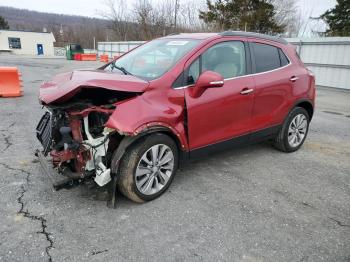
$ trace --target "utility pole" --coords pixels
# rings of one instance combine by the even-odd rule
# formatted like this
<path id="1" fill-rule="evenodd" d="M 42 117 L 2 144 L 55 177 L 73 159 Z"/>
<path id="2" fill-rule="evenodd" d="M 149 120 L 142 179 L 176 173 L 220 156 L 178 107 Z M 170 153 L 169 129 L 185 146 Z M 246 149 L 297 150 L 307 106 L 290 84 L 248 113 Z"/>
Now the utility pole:
<path id="1" fill-rule="evenodd" d="M 175 0 L 175 7 L 174 22 L 174 27 L 176 31 L 177 25 L 177 14 L 178 12 L 179 0 Z"/>

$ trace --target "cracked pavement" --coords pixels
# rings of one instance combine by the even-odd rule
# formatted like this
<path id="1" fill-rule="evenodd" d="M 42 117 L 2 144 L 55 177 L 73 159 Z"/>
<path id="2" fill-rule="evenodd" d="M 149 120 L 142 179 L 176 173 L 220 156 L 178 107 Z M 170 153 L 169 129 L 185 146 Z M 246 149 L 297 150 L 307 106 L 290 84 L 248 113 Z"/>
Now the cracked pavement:
<path id="1" fill-rule="evenodd" d="M 75 68 L 96 68 L 100 62 L 82 62 L 53 59 L 0 55 L 0 66 L 18 66 L 21 72 L 24 86 L 24 97 L 0 99 L 0 261 L 240 261 L 244 262 L 269 261 L 350 261 L 350 92 L 318 88 L 317 108 L 307 140 L 302 149 L 295 153 L 287 154 L 275 150 L 267 143 L 226 151 L 191 163 L 179 171 L 168 191 L 157 200 L 144 204 L 136 204 L 119 195 L 116 209 L 107 209 L 104 191 L 89 183 L 69 190 L 53 191 L 49 179 L 43 175 L 33 152 L 39 146 L 34 133 L 35 127 L 43 112 L 37 100 L 38 90 L 41 81 L 48 80 L 55 74 Z"/>

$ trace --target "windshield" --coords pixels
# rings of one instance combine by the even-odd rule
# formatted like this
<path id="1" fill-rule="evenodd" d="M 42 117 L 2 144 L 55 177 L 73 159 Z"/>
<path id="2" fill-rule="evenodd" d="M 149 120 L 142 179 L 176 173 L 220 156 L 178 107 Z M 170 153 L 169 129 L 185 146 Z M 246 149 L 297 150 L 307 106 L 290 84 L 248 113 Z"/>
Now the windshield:
<path id="1" fill-rule="evenodd" d="M 115 71 L 121 71 L 126 74 L 131 74 L 146 80 L 152 80 L 158 78 L 171 69 L 179 60 L 199 43 L 199 40 L 189 39 L 161 39 L 157 40 L 154 40 L 139 47 L 115 61 L 105 68 L 106 70 Z"/>

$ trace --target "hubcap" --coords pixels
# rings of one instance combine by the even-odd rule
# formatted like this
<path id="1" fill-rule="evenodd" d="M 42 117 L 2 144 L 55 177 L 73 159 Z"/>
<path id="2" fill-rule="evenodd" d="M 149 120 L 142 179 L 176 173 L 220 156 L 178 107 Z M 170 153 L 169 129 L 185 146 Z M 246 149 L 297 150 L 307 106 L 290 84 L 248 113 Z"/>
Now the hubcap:
<path id="1" fill-rule="evenodd" d="M 307 131 L 308 126 L 306 117 L 302 114 L 297 114 L 293 119 L 290 124 L 288 131 L 288 142 L 291 147 L 296 147 L 300 145 L 303 141 Z"/>
<path id="2" fill-rule="evenodd" d="M 168 182 L 173 172 L 174 164 L 174 156 L 171 148 L 166 145 L 162 144 L 158 144 L 153 146 L 144 153 L 139 162 L 137 166 L 136 171 L 135 177 L 137 189 L 143 194 L 147 195 L 151 195 L 156 193 L 160 191 Z"/>

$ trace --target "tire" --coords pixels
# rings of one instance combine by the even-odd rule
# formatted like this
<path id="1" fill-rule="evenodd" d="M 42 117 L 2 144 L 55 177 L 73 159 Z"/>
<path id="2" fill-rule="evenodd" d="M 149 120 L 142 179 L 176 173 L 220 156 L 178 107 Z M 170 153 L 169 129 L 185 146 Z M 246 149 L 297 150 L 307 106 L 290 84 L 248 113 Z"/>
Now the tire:
<path id="1" fill-rule="evenodd" d="M 178 167 L 178 149 L 176 143 L 167 135 L 159 133 L 154 133 L 141 139 L 137 142 L 129 147 L 121 161 L 119 170 L 117 174 L 117 186 L 120 192 L 128 198 L 133 201 L 141 203 L 146 201 L 150 201 L 158 197 L 165 192 L 170 185 L 174 177 Z M 159 160 L 158 164 L 153 163 L 154 152 L 158 152 Z M 171 157 L 172 153 L 173 160 L 167 162 Z M 166 163 L 161 166 L 161 161 Z M 151 160 L 152 164 L 146 164 L 150 162 Z M 164 151 L 162 156 L 159 155 Z"/>
<path id="2" fill-rule="evenodd" d="M 281 151 L 286 152 L 293 152 L 298 150 L 303 144 L 307 136 L 309 128 L 310 118 L 307 112 L 304 108 L 299 107 L 295 107 L 289 114 L 285 120 L 283 125 L 278 135 L 275 139 L 273 143 L 274 147 Z M 300 128 L 299 129 L 294 125 L 299 121 Z M 296 136 L 296 140 L 294 139 L 294 135 Z M 305 126 L 305 129 L 301 128 Z M 292 142 L 295 141 L 295 143 Z"/>

